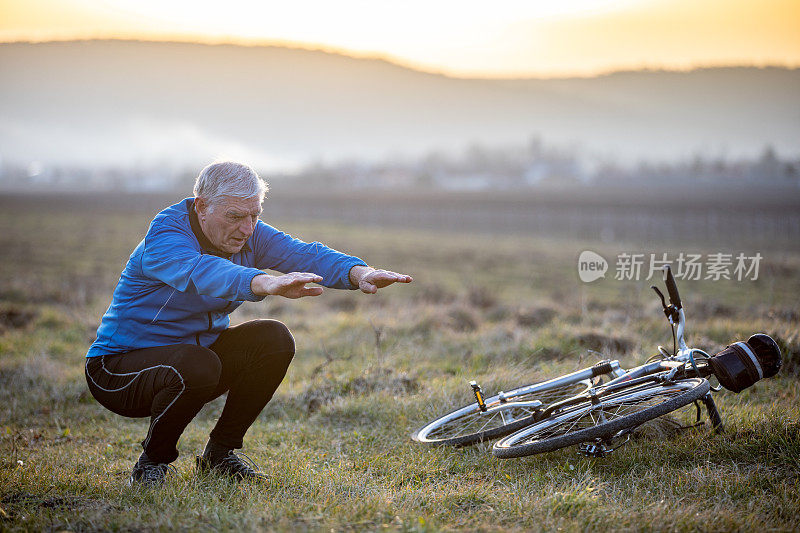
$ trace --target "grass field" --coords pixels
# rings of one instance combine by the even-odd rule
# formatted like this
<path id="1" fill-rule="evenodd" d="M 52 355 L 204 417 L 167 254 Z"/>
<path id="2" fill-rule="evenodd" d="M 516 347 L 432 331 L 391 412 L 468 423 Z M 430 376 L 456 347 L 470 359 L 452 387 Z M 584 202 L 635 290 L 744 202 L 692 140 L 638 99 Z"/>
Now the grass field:
<path id="1" fill-rule="evenodd" d="M 689 343 L 712 352 L 761 330 L 775 336 L 786 351 L 782 374 L 739 394 L 723 392 L 715 396 L 728 431 L 718 436 L 707 428 L 640 437 L 605 459 L 584 459 L 572 449 L 516 460 L 492 459 L 487 445 L 464 449 L 427 448 L 409 440 L 413 431 L 437 415 L 470 400 L 469 379 L 477 379 L 490 392 L 552 376 L 596 361 L 591 348 L 633 366 L 669 342 L 669 330 L 648 281 L 617 281 L 611 276 L 588 285 L 579 282 L 575 263 L 581 250 L 591 249 L 609 258 L 622 251 L 678 253 L 659 244 L 605 243 L 495 235 L 380 228 L 287 219 L 268 221 L 307 240 L 320 240 L 370 262 L 414 275 L 413 285 L 390 288 L 375 296 L 326 289 L 323 296 L 296 301 L 273 299 L 243 306 L 231 317 L 234 323 L 261 316 L 284 320 L 296 337 L 298 353 L 283 385 L 247 435 L 245 451 L 271 476 L 267 486 L 250 486 L 194 477 L 193 463 L 222 407 L 222 398 L 206 406 L 182 436 L 176 475 L 161 490 L 139 491 L 125 485 L 147 427 L 146 419 L 124 419 L 103 409 L 88 393 L 83 376 L 83 359 L 126 257 L 145 232 L 154 211 L 64 207 L 55 201 L 45 212 L 6 202 L 0 218 L 0 530 L 449 530 L 800 530 L 800 305 L 800 252 L 766 246 L 758 281 L 679 281 L 687 313 Z M 757 249 L 718 248 L 712 244 L 679 251 L 754 253 Z"/>

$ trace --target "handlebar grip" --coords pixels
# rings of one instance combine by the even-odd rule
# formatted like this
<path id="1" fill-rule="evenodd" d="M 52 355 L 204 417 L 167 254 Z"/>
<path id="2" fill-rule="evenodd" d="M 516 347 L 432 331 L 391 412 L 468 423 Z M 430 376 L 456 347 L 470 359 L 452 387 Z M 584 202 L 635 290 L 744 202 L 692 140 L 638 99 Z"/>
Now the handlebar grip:
<path id="1" fill-rule="evenodd" d="M 674 277 L 668 264 L 664 266 L 665 274 L 665 280 L 670 300 L 670 301 L 676 308 L 681 309 L 682 305 Z"/>

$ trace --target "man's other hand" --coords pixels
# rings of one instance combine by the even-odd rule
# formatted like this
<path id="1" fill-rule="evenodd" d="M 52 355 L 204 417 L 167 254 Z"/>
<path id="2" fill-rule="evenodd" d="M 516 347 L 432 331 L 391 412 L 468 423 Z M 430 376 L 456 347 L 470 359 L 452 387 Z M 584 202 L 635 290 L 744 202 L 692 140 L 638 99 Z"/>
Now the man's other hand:
<path id="1" fill-rule="evenodd" d="M 365 293 L 370 294 L 376 293 L 378 289 L 383 288 L 394 283 L 409 283 L 413 281 L 413 277 L 406 275 L 381 269 L 376 269 L 366 266 L 354 266 L 350 272 L 350 277 L 351 283 Z"/>
<path id="2" fill-rule="evenodd" d="M 319 283 L 324 279 L 317 274 L 305 272 L 294 272 L 278 276 L 273 276 L 265 274 L 255 276 L 251 282 L 251 288 L 254 294 L 259 296 L 270 295 L 282 296 L 291 299 L 295 299 L 307 296 L 317 296 L 323 293 L 323 287 L 306 287 L 306 283 Z"/>

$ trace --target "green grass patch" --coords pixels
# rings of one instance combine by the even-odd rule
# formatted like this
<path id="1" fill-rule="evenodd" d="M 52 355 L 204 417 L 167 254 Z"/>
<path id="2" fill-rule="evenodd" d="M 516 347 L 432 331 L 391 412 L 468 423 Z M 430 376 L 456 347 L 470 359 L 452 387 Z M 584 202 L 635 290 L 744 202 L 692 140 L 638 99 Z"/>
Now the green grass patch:
<path id="1" fill-rule="evenodd" d="M 247 486 L 195 475 L 193 455 L 201 450 L 225 400 L 217 399 L 202 410 L 181 438 L 177 472 L 161 490 L 143 491 L 126 487 L 128 472 L 139 453 L 148 421 L 121 418 L 100 407 L 87 391 L 83 375 L 84 357 L 126 258 L 145 231 L 152 212 L 81 213 L 55 209 L 47 217 L 13 209 L 0 213 L 0 409 L 0 530 L 329 530 L 468 531 L 703 530 L 800 530 L 800 397 L 797 295 L 800 291 L 800 256 L 790 252 L 765 256 L 763 276 L 758 282 L 706 281 L 679 283 L 687 309 L 689 343 L 713 351 L 760 330 L 775 335 L 788 358 L 782 374 L 737 395 L 725 391 L 716 396 L 727 430 L 719 436 L 706 427 L 641 435 L 606 458 L 589 460 L 570 449 L 516 460 L 494 460 L 487 444 L 464 449 L 424 447 L 409 440 L 412 432 L 435 417 L 472 399 L 468 381 L 476 378 L 488 393 L 534 382 L 594 363 L 601 353 L 633 366 L 655 353 L 658 343 L 670 347 L 669 329 L 647 281 L 601 280 L 592 284 L 579 283 L 574 265 L 579 251 L 590 248 L 609 257 L 631 246 L 562 240 L 379 229 L 319 223 L 271 221 L 297 235 L 357 253 L 370 263 L 413 274 L 416 282 L 371 296 L 328 289 L 318 298 L 294 301 L 270 299 L 238 309 L 232 322 L 270 316 L 284 321 L 295 335 L 299 352 L 276 396 L 249 431 L 245 450 L 271 478 L 265 486 Z"/>

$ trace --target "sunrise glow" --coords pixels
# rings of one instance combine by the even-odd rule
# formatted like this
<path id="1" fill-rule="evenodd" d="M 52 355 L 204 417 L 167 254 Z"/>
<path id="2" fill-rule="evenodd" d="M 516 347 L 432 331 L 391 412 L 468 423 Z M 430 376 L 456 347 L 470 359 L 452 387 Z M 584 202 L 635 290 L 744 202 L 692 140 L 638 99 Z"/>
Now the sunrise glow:
<path id="1" fill-rule="evenodd" d="M 800 2 L 793 0 L 563 0 L 559 2 L 536 0 L 510 0 L 491 3 L 447 0 L 398 2 L 353 0 L 303 0 L 287 2 L 231 0 L 224 2 L 181 0 L 0 0 L 0 41 L 88 38 L 123 38 L 286 45 L 328 49 L 356 55 L 379 56 L 419 68 L 460 76 L 484 76 L 493 77 L 583 75 L 618 69 L 653 68 L 686 68 L 709 65 L 800 65 Z"/>

